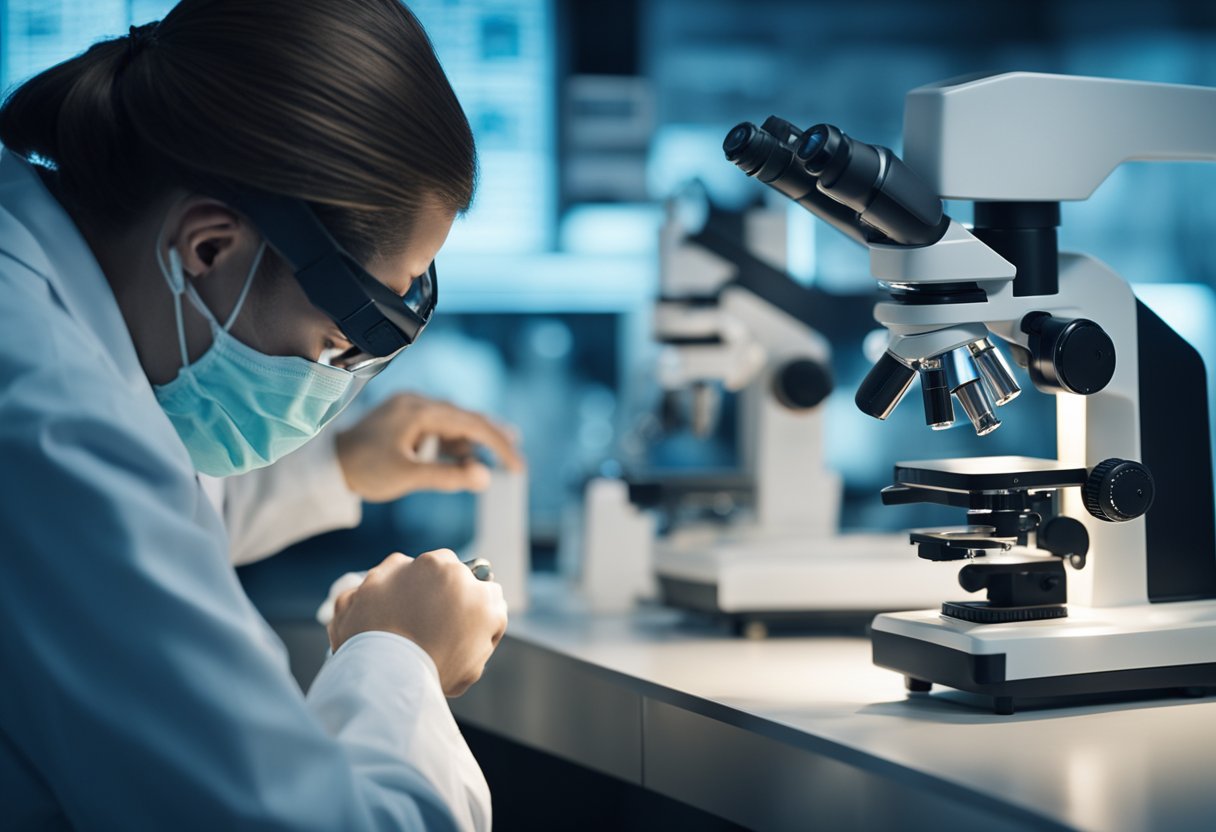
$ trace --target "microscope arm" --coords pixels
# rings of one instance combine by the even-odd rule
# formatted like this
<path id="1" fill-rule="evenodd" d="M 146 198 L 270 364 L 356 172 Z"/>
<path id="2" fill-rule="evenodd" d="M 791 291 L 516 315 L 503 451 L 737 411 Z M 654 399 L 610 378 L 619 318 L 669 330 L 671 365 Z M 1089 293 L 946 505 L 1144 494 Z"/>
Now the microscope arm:
<path id="1" fill-rule="evenodd" d="M 1124 161 L 1216 160 L 1216 89 L 1111 79 L 1014 72 L 994 76 L 948 81 L 917 88 L 907 95 L 904 128 L 904 160 L 946 199 L 1045 202 L 1086 199 Z"/>
<path id="2" fill-rule="evenodd" d="M 735 277 L 723 289 L 734 287 L 747 291 L 773 307 L 781 310 L 816 332 L 830 331 L 841 304 L 840 298 L 814 286 L 805 286 L 796 281 L 786 272 L 771 265 L 736 241 L 708 230 L 704 230 L 689 238 L 692 242 L 733 264 L 735 268 Z"/>

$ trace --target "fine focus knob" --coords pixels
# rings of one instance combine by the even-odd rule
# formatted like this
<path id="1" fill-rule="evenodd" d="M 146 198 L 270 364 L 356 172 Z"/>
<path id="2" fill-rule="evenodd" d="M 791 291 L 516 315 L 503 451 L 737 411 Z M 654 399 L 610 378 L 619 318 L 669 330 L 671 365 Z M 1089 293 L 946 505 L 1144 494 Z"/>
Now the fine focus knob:
<path id="1" fill-rule="evenodd" d="M 1061 515 L 1049 518 L 1040 527 L 1036 536 L 1038 546 L 1060 557 L 1083 556 L 1088 554 L 1090 543 L 1088 532 L 1083 524 L 1074 518 Z"/>
<path id="2" fill-rule="evenodd" d="M 1155 485 L 1150 471 L 1141 463 L 1111 457 L 1093 468 L 1083 490 L 1085 503 L 1089 512 L 1098 519 L 1111 522 L 1123 522 L 1143 516 L 1151 507 L 1155 493 Z"/>

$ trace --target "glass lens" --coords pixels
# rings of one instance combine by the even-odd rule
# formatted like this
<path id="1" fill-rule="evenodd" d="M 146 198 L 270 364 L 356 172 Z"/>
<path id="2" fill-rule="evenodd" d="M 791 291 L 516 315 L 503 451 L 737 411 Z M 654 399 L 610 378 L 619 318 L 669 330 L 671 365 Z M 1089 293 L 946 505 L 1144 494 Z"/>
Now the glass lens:
<path id="1" fill-rule="evenodd" d="M 374 356 L 354 346 L 342 352 L 330 351 L 321 355 L 318 363 L 324 364 L 346 370 L 361 378 L 369 378 L 373 377 L 385 368 L 389 362 L 403 351 L 405 347 L 385 356 Z"/>
<path id="2" fill-rule="evenodd" d="M 417 277 L 412 281 L 403 298 L 405 305 L 409 309 L 425 322 L 429 317 L 434 307 L 437 283 L 436 265 L 432 262 L 425 273 Z"/>
<path id="3" fill-rule="evenodd" d="M 399 344 L 404 341 L 404 345 L 387 355 L 378 355 L 357 345 L 367 346 L 367 342 L 360 342 L 356 334 L 349 331 L 338 321 L 348 340 L 356 345 L 347 351 L 331 355 L 323 362 L 355 372 L 378 372 L 381 367 L 420 337 L 433 313 L 437 298 L 436 268 L 433 261 L 423 274 L 412 279 L 404 295 L 399 296 L 348 258 L 348 264 L 356 281 L 374 304 L 381 319 L 379 326 L 391 326 L 402 337 L 394 340 Z"/>

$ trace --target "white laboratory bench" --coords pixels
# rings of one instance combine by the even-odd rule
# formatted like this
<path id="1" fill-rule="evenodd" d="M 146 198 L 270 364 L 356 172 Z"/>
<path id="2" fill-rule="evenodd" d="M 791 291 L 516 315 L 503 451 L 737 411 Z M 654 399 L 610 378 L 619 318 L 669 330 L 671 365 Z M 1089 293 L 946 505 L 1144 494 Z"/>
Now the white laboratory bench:
<path id="1" fill-rule="evenodd" d="M 953 692 L 907 697 L 901 676 L 872 666 L 868 640 L 850 637 L 775 637 L 763 641 L 739 640 L 661 608 L 624 615 L 589 615 L 562 599 L 561 587 L 542 583 L 533 610 L 513 617 L 508 633 L 480 683 L 451 705 L 461 722 L 756 829 L 963 829 L 1216 830 L 1216 701 L 1166 698 L 1018 712 L 1011 716 L 994 716 L 981 702 Z"/>

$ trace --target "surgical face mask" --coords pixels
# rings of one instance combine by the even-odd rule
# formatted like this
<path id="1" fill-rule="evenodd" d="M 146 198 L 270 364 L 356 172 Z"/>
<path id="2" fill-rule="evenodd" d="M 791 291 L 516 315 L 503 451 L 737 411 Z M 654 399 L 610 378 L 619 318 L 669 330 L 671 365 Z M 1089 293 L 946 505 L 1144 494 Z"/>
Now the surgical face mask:
<path id="1" fill-rule="evenodd" d="M 243 344 L 229 332 L 243 305 L 266 248 L 264 241 L 258 250 L 234 308 L 222 326 L 186 278 L 179 253 L 171 247 L 166 265 L 158 242 L 156 260 L 173 294 L 182 367 L 174 381 L 154 387 L 155 395 L 185 445 L 197 471 L 217 478 L 241 473 L 270 464 L 307 442 L 346 407 L 367 380 L 349 371 L 296 356 L 267 356 Z M 213 341 L 208 350 L 192 365 L 188 358 L 183 317 L 183 294 L 208 321 Z"/>

